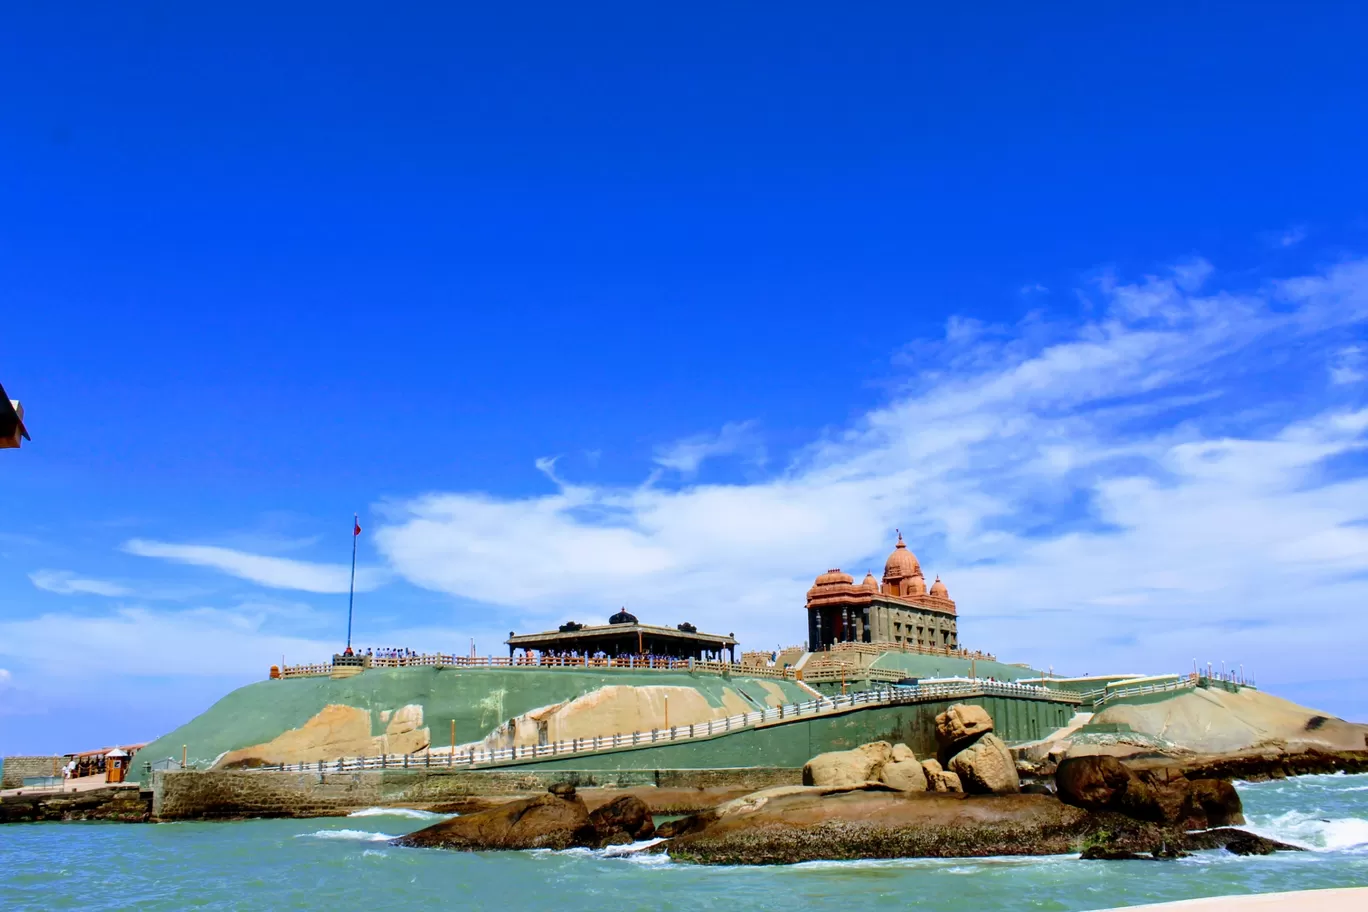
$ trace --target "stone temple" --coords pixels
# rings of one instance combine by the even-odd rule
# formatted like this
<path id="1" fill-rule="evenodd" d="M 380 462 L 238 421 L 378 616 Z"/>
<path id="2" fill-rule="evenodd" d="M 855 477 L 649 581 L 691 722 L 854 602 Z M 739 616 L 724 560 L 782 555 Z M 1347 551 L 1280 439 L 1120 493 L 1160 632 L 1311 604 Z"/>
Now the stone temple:
<path id="1" fill-rule="evenodd" d="M 879 643 L 958 649 L 956 604 L 949 597 L 945 584 L 937 577 L 928 589 L 918 560 L 906 546 L 899 532 L 895 549 L 887 559 L 881 583 L 870 573 L 857 585 L 851 575 L 834 568 L 818 576 L 807 594 L 809 641 L 811 650 L 826 650 L 836 643 L 849 642 Z"/>

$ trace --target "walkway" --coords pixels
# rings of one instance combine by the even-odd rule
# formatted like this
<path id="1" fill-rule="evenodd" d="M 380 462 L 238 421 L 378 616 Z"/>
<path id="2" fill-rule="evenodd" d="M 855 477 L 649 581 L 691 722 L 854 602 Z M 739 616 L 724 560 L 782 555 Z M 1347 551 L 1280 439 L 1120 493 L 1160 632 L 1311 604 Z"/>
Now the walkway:
<path id="1" fill-rule="evenodd" d="M 434 767 L 449 768 L 472 768 L 631 748 L 713 737 L 733 732 L 874 707 L 995 696 L 1078 705 L 1082 700 L 1077 694 L 1031 685 L 966 679 L 933 682 L 827 697 L 690 725 L 561 741 L 542 745 L 491 749 L 471 748 L 463 754 L 450 747 L 444 752 L 429 750 L 420 756 L 390 755 L 257 767 L 261 771 L 312 772 L 336 772 L 369 769 Z"/>

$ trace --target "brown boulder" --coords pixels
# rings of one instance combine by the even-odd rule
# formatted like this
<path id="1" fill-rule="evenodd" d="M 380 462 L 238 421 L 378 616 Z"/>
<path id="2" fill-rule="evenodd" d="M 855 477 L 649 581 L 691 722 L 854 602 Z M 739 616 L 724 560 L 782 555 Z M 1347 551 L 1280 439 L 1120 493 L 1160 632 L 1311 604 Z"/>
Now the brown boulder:
<path id="1" fill-rule="evenodd" d="M 632 795 L 623 795 L 589 813 L 589 821 L 595 830 L 601 846 L 616 842 L 630 842 L 649 839 L 655 834 L 655 828 L 649 806 L 640 798 Z"/>
<path id="2" fill-rule="evenodd" d="M 707 810 L 669 821 L 663 822 L 656 830 L 655 835 L 662 838 L 669 839 L 693 833 L 702 831 L 718 820 L 719 816 L 715 810 Z"/>
<path id="3" fill-rule="evenodd" d="M 965 791 L 958 775 L 952 771 L 938 770 L 928 775 L 928 791 L 934 792 L 957 793 Z"/>
<path id="4" fill-rule="evenodd" d="M 1208 779 L 1190 780 L 1192 812 L 1200 811 L 1203 819 L 1199 825 L 1187 827 L 1191 829 L 1230 826 L 1245 824 L 1240 797 L 1234 787 L 1228 781 Z"/>
<path id="5" fill-rule="evenodd" d="M 955 754 L 950 763 L 951 771 L 957 774 L 966 792 L 984 794 L 989 793 L 1002 794 L 1019 792 L 1020 788 L 1019 776 L 1009 750 L 1004 742 L 994 734 L 989 733 L 983 735 L 974 743 Z"/>
<path id="6" fill-rule="evenodd" d="M 1098 810 L 1112 808 L 1118 794 L 1124 791 L 1134 776 L 1118 759 L 1105 755 L 1092 755 L 1065 759 L 1059 766 L 1055 774 L 1057 796 L 1064 803 L 1090 810 Z"/>
<path id="7" fill-rule="evenodd" d="M 1239 796 L 1228 782 L 1206 779 L 1190 780 L 1175 768 L 1156 768 L 1136 774 L 1115 758 L 1101 755 L 1066 759 L 1055 773 L 1058 796 L 1066 803 L 1091 810 L 1114 810 L 1136 819 L 1178 826 L 1188 830 L 1227 826 L 1244 822 Z"/>
<path id="8" fill-rule="evenodd" d="M 905 744 L 897 743 L 892 746 L 891 758 L 892 762 L 915 761 L 916 757 L 912 749 Z"/>
<path id="9" fill-rule="evenodd" d="M 913 759 L 896 761 L 886 764 L 881 771 L 881 781 L 892 788 L 901 791 L 926 791 L 928 787 L 928 781 L 921 763 Z"/>
<path id="10" fill-rule="evenodd" d="M 987 711 L 980 706 L 969 704 L 956 704 L 935 717 L 937 744 L 944 750 L 958 746 L 993 731 L 993 721 Z"/>
<path id="11" fill-rule="evenodd" d="M 601 839 L 582 800 L 570 788 L 568 798 L 555 794 L 546 794 L 448 820 L 392 841 L 393 845 L 473 851 L 496 849 L 563 849 L 575 846 L 596 846 Z"/>
<path id="12" fill-rule="evenodd" d="M 853 786 L 869 781 L 877 781 L 883 766 L 892 759 L 892 746 L 887 742 L 881 741 L 863 745 L 852 750 L 830 752 L 817 755 L 807 762 L 803 769 L 803 784 L 810 786 Z"/>

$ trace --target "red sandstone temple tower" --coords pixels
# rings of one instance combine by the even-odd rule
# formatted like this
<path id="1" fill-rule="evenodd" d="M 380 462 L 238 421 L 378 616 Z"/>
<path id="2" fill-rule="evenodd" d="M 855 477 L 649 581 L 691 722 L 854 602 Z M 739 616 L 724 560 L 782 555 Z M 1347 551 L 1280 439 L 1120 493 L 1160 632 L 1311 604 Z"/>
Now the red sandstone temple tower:
<path id="1" fill-rule="evenodd" d="M 827 650 L 835 643 L 860 642 L 958 649 L 955 603 L 949 597 L 944 583 L 937 577 L 928 590 L 918 559 L 906 547 L 900 532 L 895 549 L 887 560 L 881 585 L 870 573 L 857 585 L 849 574 L 833 569 L 819 576 L 807 594 L 810 650 Z"/>

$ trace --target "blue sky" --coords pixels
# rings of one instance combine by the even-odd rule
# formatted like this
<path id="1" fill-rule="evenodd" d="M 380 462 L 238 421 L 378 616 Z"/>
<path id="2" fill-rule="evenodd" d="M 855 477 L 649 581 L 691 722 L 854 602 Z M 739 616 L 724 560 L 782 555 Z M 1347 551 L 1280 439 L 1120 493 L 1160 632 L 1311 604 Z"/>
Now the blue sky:
<path id="1" fill-rule="evenodd" d="M 219 9 L 57 3 L 15 11 L 0 38 L 0 249 L 1 383 L 27 406 L 33 444 L 0 456 L 0 753 L 77 749 L 156 736 L 279 660 L 322 660 L 344 633 L 350 513 L 362 513 L 360 642 L 496 654 L 507 630 L 604 617 L 624 603 L 648 620 L 735 631 L 751 647 L 801 641 L 804 590 L 828 565 L 877 572 L 898 528 L 960 603 L 965 644 L 1063 671 L 1184 670 L 1193 660 L 1244 663 L 1267 689 L 1349 717 L 1368 718 L 1361 661 L 1368 593 L 1368 193 L 1362 10 L 1357 4 L 1101 7 L 834 10 L 828 5 L 413 7 L 245 3 Z"/>

